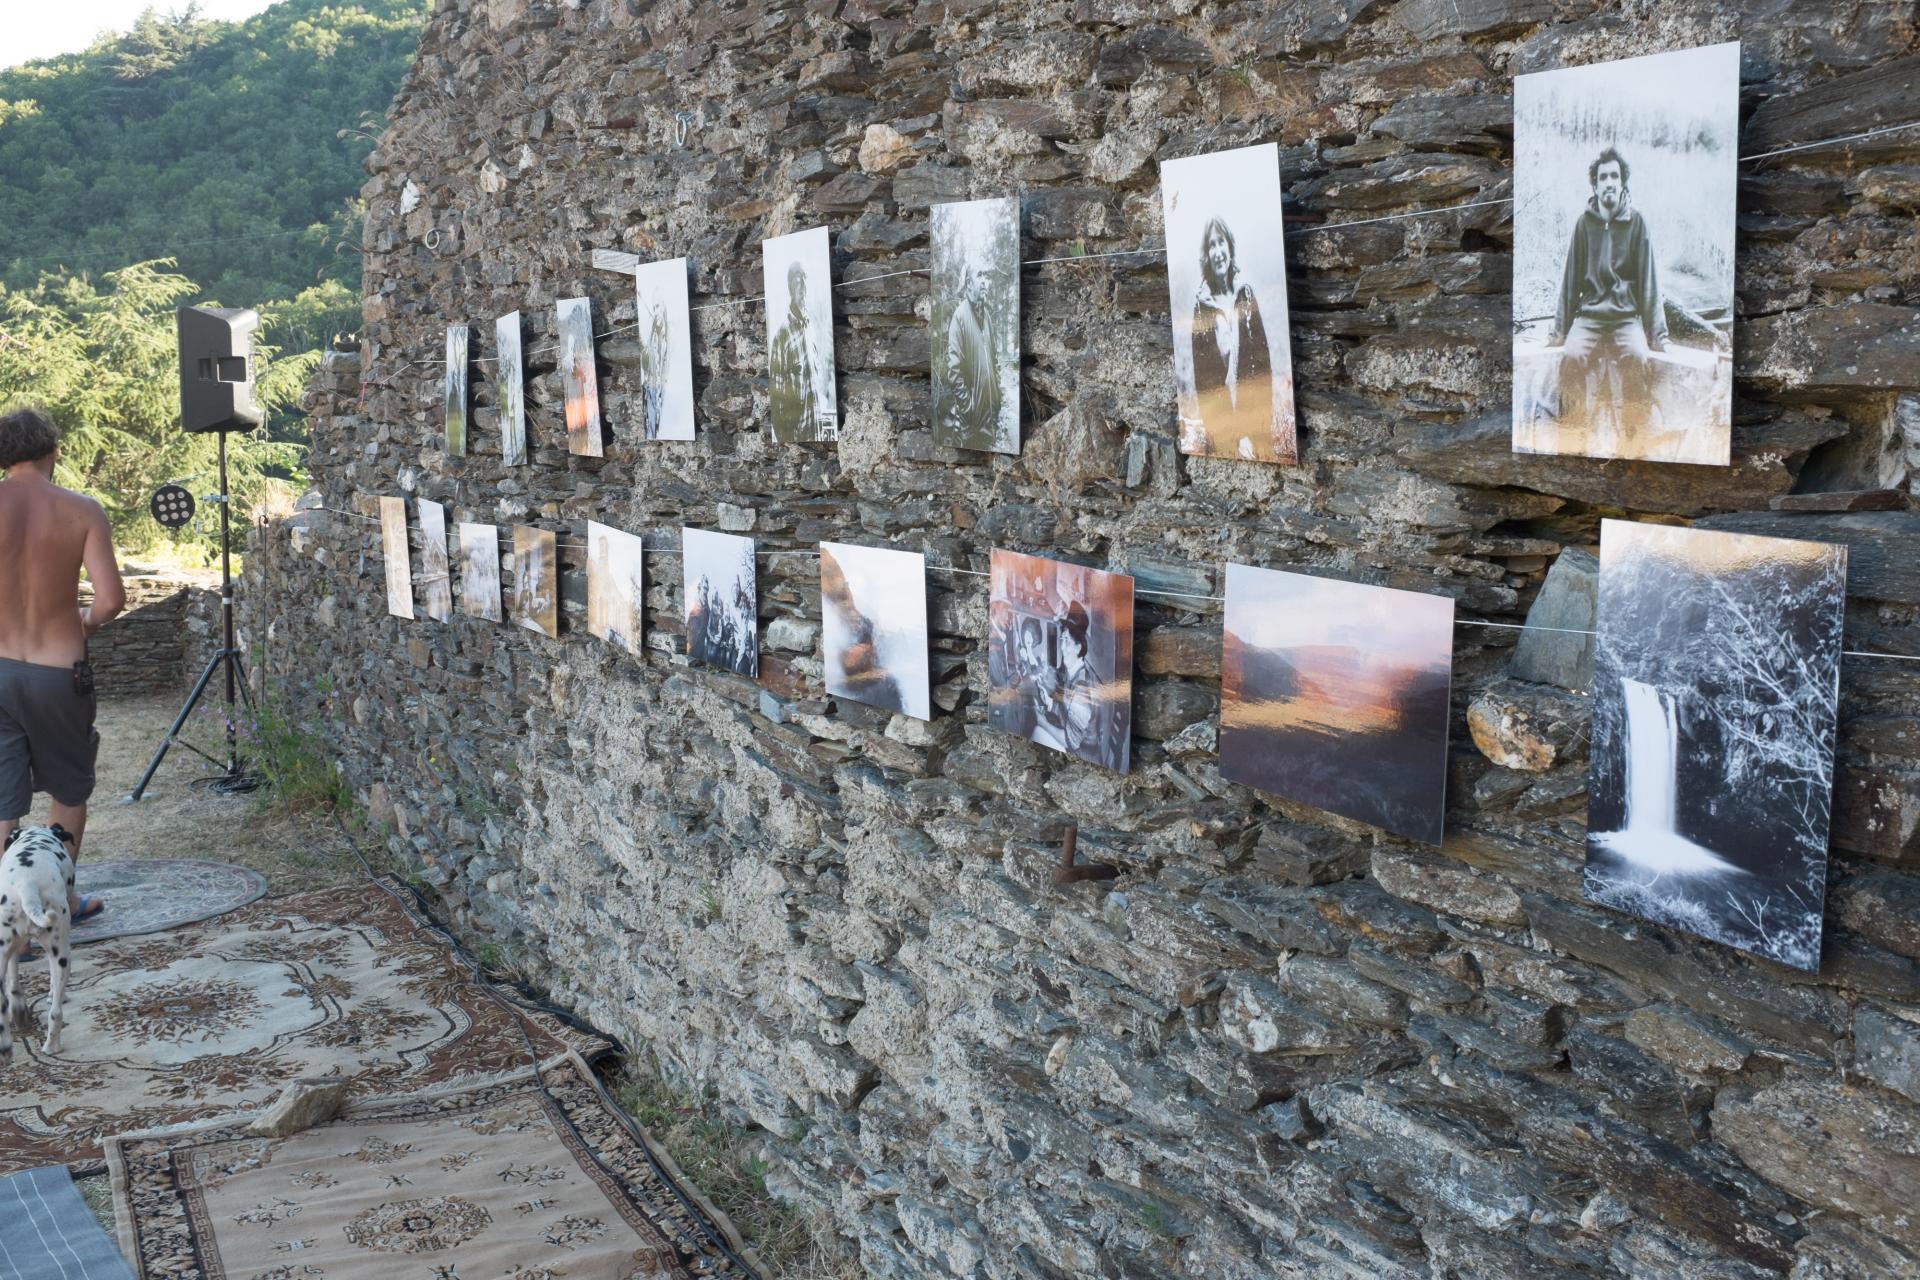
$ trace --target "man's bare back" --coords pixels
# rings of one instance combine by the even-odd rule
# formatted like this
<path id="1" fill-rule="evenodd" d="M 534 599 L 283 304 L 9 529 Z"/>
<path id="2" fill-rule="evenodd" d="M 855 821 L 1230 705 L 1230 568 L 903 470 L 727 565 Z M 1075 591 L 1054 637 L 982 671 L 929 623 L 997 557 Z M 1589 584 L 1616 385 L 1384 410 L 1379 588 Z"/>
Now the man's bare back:
<path id="1" fill-rule="evenodd" d="M 77 603 L 77 584 L 84 564 L 102 605 L 102 622 L 117 611 L 123 593 L 106 516 L 97 502 L 57 486 L 29 464 L 12 468 L 0 489 L 0 570 L 4 583 L 5 607 L 0 609 L 0 657 L 49 666 L 67 667 L 83 659 L 90 621 Z"/>

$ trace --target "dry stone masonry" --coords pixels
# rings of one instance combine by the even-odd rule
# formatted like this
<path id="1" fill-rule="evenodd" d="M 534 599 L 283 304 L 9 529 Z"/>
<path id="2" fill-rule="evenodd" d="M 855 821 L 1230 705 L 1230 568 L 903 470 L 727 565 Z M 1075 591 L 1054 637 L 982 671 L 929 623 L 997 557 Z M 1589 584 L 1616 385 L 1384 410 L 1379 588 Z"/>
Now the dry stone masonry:
<path id="1" fill-rule="evenodd" d="M 824 695 L 814 562 L 764 558 L 758 681 L 684 664 L 677 561 L 652 559 L 644 661 L 584 634 L 583 542 L 590 517 L 674 547 L 683 522 L 804 550 L 823 538 L 902 546 L 978 571 L 995 544 L 1127 571 L 1146 589 L 1217 597 L 1228 558 L 1452 595 L 1463 617 L 1590 627 L 1598 520 L 1614 515 L 1845 542 L 1850 551 L 1849 648 L 1920 653 L 1913 473 L 1920 467 L 1920 129 L 1742 165 L 1733 463 L 1728 469 L 1512 455 L 1508 437 L 1511 77 L 1519 72 L 1740 38 L 1744 154 L 1920 118 L 1920 36 L 1910 7 L 1862 0 L 1292 0 L 1245 2 L 796 0 L 442 0 L 368 168 L 364 348 L 328 360 L 310 387 L 316 493 L 249 556 L 248 636 L 279 694 L 331 734 L 355 791 L 464 930 L 527 959 L 554 993 L 765 1129 L 776 1191 L 829 1210 L 875 1277 L 1831 1277 L 1920 1275 L 1920 665 L 1849 658 L 1844 669 L 1827 949 L 1817 976 L 1772 966 L 1582 904 L 1588 655 L 1577 637 L 1460 627 L 1446 846 L 1438 853 L 1224 782 L 1215 765 L 1219 605 L 1140 596 L 1133 772 L 1116 776 L 986 728 L 983 582 L 933 576 L 935 719 L 912 722 Z M 1099 257 L 1158 243 L 1160 160 L 1271 139 L 1281 143 L 1302 457 L 1297 468 L 1182 457 L 1175 449 L 1166 280 L 1154 256 Z M 931 440 L 925 279 L 930 203 L 1017 193 L 1029 259 L 1023 282 L 1025 447 L 1017 457 L 955 452 Z M 375 498 L 399 493 L 446 502 L 450 520 L 534 524 L 562 535 L 562 638 L 458 616 L 448 625 L 385 616 Z M 633 322 L 631 284 L 589 265 L 594 249 L 693 259 L 698 440 L 641 441 L 630 333 L 598 343 L 607 457 L 566 454 L 552 346 L 555 299 L 591 296 L 600 332 Z M 832 232 L 842 437 L 835 445 L 775 446 L 768 433 L 759 240 L 824 223 Z M 517 308 L 528 315 L 530 462 L 502 466 L 492 365 L 476 363 L 470 457 L 445 454 L 436 357 L 450 322 L 476 326 Z M 1066 826 L 1117 879 L 1055 885 Z"/>

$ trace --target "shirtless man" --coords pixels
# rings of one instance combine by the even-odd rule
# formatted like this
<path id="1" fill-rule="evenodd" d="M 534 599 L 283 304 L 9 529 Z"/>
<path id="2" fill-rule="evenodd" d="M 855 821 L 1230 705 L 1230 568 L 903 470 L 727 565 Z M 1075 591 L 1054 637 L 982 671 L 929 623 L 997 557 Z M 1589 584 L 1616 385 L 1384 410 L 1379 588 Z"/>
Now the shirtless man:
<path id="1" fill-rule="evenodd" d="M 24 407 L 0 416 L 0 574 L 0 816 L 0 845 L 30 810 L 35 790 L 51 794 L 51 820 L 71 833 L 77 861 L 86 820 L 86 803 L 94 788 L 98 736 L 93 727 L 95 704 L 89 673 L 83 694 L 76 665 L 85 661 L 86 639 L 123 609 L 125 597 L 106 516 L 96 501 L 56 486 L 51 479 L 59 448 L 59 429 L 40 411 Z M 95 590 L 91 607 L 78 606 L 77 583 L 83 563 Z M 71 904 L 74 920 L 96 913 L 101 905 L 82 895 Z"/>

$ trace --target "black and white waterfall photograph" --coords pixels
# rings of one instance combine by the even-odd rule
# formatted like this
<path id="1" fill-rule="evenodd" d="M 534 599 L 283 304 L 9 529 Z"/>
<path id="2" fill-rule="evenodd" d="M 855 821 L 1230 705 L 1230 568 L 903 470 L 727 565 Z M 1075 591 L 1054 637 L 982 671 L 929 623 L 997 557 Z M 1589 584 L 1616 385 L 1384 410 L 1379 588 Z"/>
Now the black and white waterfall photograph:
<path id="1" fill-rule="evenodd" d="M 1608 520 L 1602 526 L 1591 738 L 1590 805 L 1584 890 L 1590 901 L 1805 970 L 1818 968 L 1825 891 L 1847 550 L 1825 543 Z"/>

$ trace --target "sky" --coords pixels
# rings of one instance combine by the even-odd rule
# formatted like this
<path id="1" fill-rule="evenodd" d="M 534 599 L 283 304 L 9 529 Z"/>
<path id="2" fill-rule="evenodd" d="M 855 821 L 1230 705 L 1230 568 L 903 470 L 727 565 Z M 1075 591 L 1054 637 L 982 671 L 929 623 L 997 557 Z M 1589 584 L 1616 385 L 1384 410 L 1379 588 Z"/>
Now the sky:
<path id="1" fill-rule="evenodd" d="M 130 28 L 144 10 L 151 6 L 163 15 L 185 8 L 187 0 L 79 0 L 65 4 L 21 4 L 17 12 L 9 13 L 4 40 L 0 40 L 0 67 L 10 67 L 29 61 L 85 50 L 102 31 L 122 32 Z M 269 8 L 273 0 L 200 0 L 200 16 L 210 19 L 235 20 L 249 17 Z"/>

